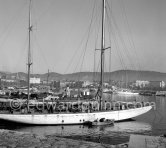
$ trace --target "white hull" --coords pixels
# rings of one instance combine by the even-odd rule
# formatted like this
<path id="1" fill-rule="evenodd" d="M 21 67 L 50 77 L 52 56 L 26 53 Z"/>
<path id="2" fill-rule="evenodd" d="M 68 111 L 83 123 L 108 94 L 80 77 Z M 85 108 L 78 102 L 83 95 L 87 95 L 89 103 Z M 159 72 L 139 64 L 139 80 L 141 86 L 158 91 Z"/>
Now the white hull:
<path id="1" fill-rule="evenodd" d="M 121 91 L 123 92 L 120 91 L 118 92 L 117 93 L 117 94 L 122 95 L 139 95 L 139 93 L 129 92 L 125 92 Z"/>
<path id="2" fill-rule="evenodd" d="M 21 123 L 25 124 L 44 125 L 54 125 L 71 124 L 82 124 L 85 122 L 89 122 L 87 121 L 93 122 L 94 120 L 104 118 L 113 120 L 111 119 L 113 119 L 116 121 L 124 120 L 132 118 L 138 116 L 147 112 L 153 107 L 151 106 L 148 106 L 139 108 L 125 110 L 113 111 L 94 112 L 92 113 L 78 113 L 54 114 L 0 114 L 0 119 L 3 119 L 9 121 Z"/>

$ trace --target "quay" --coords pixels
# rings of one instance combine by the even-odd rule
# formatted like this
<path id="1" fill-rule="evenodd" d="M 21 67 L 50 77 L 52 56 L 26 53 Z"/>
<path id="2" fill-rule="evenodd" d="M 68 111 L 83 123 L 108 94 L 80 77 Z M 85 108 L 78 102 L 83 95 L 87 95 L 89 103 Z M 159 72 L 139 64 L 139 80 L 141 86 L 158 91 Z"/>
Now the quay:
<path id="1" fill-rule="evenodd" d="M 43 136 L 26 132 L 20 132 L 9 130 L 0 129 L 0 147 L 6 148 L 10 147 L 11 148 L 37 148 L 48 148 L 52 147 L 57 148 L 83 148 L 166 148 L 166 137 L 157 136 L 137 135 L 134 134 L 130 135 L 130 139 L 128 143 L 120 144 L 116 145 L 112 145 L 100 143 L 90 142 L 82 140 L 74 140 L 69 138 L 65 138 L 53 135 L 47 135 Z"/>
<path id="2" fill-rule="evenodd" d="M 166 139 L 165 137 L 155 136 L 139 135 L 130 135 L 129 148 L 166 148 Z"/>
<path id="3" fill-rule="evenodd" d="M 0 148 L 39 148 L 51 148 L 49 147 L 56 148 L 95 148 L 126 148 L 127 146 L 126 144 L 118 145 L 110 145 L 101 143 L 89 142 L 81 140 L 74 140 L 67 138 L 58 137 L 54 135 L 50 135 L 42 136 L 26 132 L 20 132 L 8 130 L 0 130 Z"/>

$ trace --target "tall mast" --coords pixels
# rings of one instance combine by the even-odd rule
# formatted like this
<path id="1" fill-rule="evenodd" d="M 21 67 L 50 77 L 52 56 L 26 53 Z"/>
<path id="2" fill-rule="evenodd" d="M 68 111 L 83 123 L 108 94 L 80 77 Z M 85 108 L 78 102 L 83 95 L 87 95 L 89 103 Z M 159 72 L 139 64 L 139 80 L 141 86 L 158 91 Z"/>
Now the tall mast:
<path id="1" fill-rule="evenodd" d="M 29 36 L 28 41 L 29 39 L 28 43 L 29 41 L 28 46 L 28 65 L 27 63 L 28 67 L 28 76 L 27 80 L 28 84 L 28 93 L 27 106 L 28 112 L 29 110 L 29 106 L 30 92 L 30 68 L 32 64 L 31 59 L 31 34 L 32 30 L 31 19 L 31 6 L 32 0 L 29 0 L 29 21 L 28 26 Z"/>
<path id="2" fill-rule="evenodd" d="M 101 89 L 100 87 L 101 91 L 101 95 L 100 98 L 101 96 L 100 101 L 100 111 L 102 109 L 101 102 L 101 101 L 103 97 L 103 88 L 104 74 L 104 58 L 105 44 L 105 6 L 106 8 L 105 4 L 105 0 L 102 0 L 102 31 L 101 46 Z"/>
<path id="3" fill-rule="evenodd" d="M 49 70 L 48 68 L 47 80 L 47 86 L 48 86 L 49 74 Z"/>

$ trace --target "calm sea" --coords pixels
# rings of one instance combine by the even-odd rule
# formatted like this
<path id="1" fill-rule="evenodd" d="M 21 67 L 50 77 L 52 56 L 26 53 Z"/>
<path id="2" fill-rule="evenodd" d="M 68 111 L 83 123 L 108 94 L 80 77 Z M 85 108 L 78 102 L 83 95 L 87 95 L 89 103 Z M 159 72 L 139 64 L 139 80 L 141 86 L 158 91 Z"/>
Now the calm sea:
<path id="1" fill-rule="evenodd" d="M 0 122 L 0 128 L 3 129 L 8 129 L 12 130 L 25 132 L 29 132 L 41 135 L 49 135 L 53 134 L 59 136 L 75 139 L 90 141 L 98 142 L 108 144 L 117 144 L 124 143 L 129 141 L 130 134 L 154 135 L 159 135 L 166 134 L 166 97 L 144 96 L 124 96 L 115 95 L 111 96 L 112 101 L 113 100 L 124 101 L 129 101 L 131 102 L 136 100 L 141 102 L 144 101 L 155 102 L 156 106 L 155 110 L 153 109 L 147 113 L 138 117 L 134 118 L 134 120 L 132 121 L 128 121 L 115 123 L 115 125 L 113 126 L 102 126 L 90 127 L 81 125 L 65 126 L 23 126 L 11 124 L 5 124 L 7 123 Z M 106 97 L 109 101 L 110 97 L 110 96 L 107 95 Z"/>

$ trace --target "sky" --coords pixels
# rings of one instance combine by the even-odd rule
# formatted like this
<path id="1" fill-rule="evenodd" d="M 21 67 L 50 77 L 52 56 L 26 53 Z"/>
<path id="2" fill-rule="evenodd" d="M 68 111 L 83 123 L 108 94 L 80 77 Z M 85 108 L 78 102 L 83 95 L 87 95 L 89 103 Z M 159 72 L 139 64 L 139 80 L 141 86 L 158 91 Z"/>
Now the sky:
<path id="1" fill-rule="evenodd" d="M 32 19 L 33 31 L 31 37 L 31 47 L 33 65 L 31 71 L 33 73 L 45 73 L 48 71 L 60 73 L 70 73 L 80 71 L 93 71 L 94 69 L 98 70 L 100 52 L 96 50 L 101 48 L 101 26 L 101 0 L 32 0 Z M 110 49 L 105 51 L 105 63 L 111 66 L 105 66 L 106 72 L 110 69 L 113 71 L 121 69 L 144 70 L 166 72 L 166 19 L 166 0 L 107 0 L 106 5 L 106 19 L 105 28 L 106 40 L 105 47 L 111 47 L 111 60 L 110 57 Z M 0 0 L 0 71 L 17 72 L 27 72 L 28 37 L 28 10 L 29 0 Z"/>

